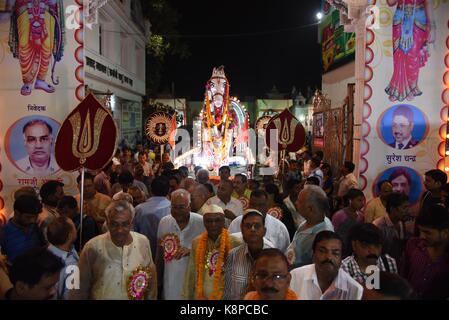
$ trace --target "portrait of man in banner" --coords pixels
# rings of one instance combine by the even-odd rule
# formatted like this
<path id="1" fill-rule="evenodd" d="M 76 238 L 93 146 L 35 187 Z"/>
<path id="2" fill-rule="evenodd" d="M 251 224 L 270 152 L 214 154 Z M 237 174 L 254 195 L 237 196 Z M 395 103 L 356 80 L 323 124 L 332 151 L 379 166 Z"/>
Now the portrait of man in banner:
<path id="1" fill-rule="evenodd" d="M 393 192 L 397 192 L 405 194 L 408 196 L 411 204 L 418 202 L 422 192 L 423 192 L 423 183 L 420 174 L 413 169 L 408 167 L 398 166 L 400 167 L 393 167 L 386 170 L 378 176 L 373 185 L 376 186 L 379 181 L 387 180 L 391 183 L 393 188 Z M 375 196 L 377 196 L 380 190 L 373 189 Z"/>
<path id="2" fill-rule="evenodd" d="M 41 116 L 36 116 L 32 117 L 26 117 L 19 120 L 8 130 L 6 143 L 7 147 L 7 153 L 10 160 L 16 167 L 24 173 L 35 176 L 49 176 L 55 173 L 60 169 L 54 157 L 54 142 L 59 126 L 57 122 L 49 118 Z"/>
<path id="3" fill-rule="evenodd" d="M 54 86 L 59 84 L 58 77 L 55 77 L 55 67 L 57 62 L 61 61 L 63 55 L 65 30 L 64 21 L 63 0 L 7 0 L 6 10 L 0 13 L 0 21 L 10 19 L 9 41 L 8 42 L 11 52 L 14 58 L 18 59 L 23 83 L 20 89 L 20 93 L 25 96 L 30 95 L 34 89 L 43 91 L 48 93 L 52 93 L 56 90 Z M 51 84 L 48 78 L 48 73 L 51 68 Z"/>
<path id="4" fill-rule="evenodd" d="M 428 131 L 429 125 L 425 115 L 420 109 L 414 106 L 401 104 L 401 105 L 394 106 L 383 113 L 379 119 L 379 135 L 383 141 L 391 147 L 400 150 L 407 150 L 413 148 L 426 138 Z"/>

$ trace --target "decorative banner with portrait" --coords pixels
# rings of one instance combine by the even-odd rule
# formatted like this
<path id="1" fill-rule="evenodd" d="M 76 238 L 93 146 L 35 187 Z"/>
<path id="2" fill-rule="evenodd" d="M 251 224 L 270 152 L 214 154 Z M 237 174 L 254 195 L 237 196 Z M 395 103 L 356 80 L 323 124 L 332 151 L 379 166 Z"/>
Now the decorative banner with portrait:
<path id="1" fill-rule="evenodd" d="M 443 94 L 449 85 L 449 58 L 445 57 L 449 50 L 449 2 L 436 0 L 388 0 L 370 2 L 378 8 L 372 12 L 379 12 L 378 20 L 379 24 L 366 29 L 365 80 L 361 147 L 361 157 L 359 165 L 361 187 L 369 198 L 377 196 L 376 183 L 382 180 L 391 180 L 394 190 L 408 194 L 411 202 L 416 207 L 424 190 L 423 176 L 426 171 L 436 168 L 444 170 L 444 140 L 446 136 L 446 123 L 448 111 L 449 95 Z"/>
<path id="2" fill-rule="evenodd" d="M 78 10 L 83 0 L 5 0 L 6 5 L 0 13 L 0 160 L 0 215 L 8 215 L 12 214 L 13 194 L 19 187 L 32 186 L 37 190 L 46 180 L 59 180 L 65 184 L 64 189 L 67 194 L 77 193 L 75 175 L 62 171 L 54 159 L 54 143 L 61 123 L 68 113 L 76 106 L 83 95 L 83 37 Z"/>

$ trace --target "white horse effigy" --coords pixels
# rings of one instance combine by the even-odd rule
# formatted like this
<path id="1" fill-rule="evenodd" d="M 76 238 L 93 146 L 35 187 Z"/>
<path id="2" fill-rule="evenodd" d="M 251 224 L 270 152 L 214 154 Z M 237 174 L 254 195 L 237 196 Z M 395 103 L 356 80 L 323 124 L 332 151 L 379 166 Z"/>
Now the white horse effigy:
<path id="1" fill-rule="evenodd" d="M 213 69 L 212 75 L 206 84 L 204 108 L 202 112 L 202 150 L 203 158 L 208 165 L 208 169 L 214 169 L 215 171 L 222 165 L 229 164 L 229 160 L 232 155 L 236 142 L 236 138 L 241 131 L 242 127 L 247 120 L 247 113 L 234 100 L 230 101 L 229 90 L 229 82 L 225 75 L 224 68 L 225 67 L 221 66 Z"/>

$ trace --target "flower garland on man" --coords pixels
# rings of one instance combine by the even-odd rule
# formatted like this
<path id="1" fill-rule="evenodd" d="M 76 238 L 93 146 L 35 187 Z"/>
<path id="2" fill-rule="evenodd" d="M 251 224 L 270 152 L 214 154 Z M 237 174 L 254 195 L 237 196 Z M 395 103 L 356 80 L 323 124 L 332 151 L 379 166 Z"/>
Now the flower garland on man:
<path id="1" fill-rule="evenodd" d="M 189 257 L 189 261 L 185 277 L 183 292 L 184 298 L 190 300 L 218 300 L 222 299 L 224 288 L 224 272 L 223 267 L 226 261 L 228 253 L 231 249 L 241 244 L 241 239 L 229 234 L 228 230 L 224 228 L 225 222 L 225 218 L 223 209 L 216 205 L 207 205 L 204 209 L 203 221 L 206 231 L 198 237 L 193 240 L 191 253 Z"/>

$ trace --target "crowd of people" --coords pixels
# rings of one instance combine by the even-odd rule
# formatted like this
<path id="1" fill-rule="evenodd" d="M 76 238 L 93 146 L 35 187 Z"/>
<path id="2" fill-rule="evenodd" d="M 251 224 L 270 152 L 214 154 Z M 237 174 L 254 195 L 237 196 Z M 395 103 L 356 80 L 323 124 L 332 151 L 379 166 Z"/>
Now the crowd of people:
<path id="1" fill-rule="evenodd" d="M 387 180 L 378 182 L 378 196 L 368 202 L 353 173 L 355 165 L 347 160 L 339 171 L 339 179 L 333 179 L 331 167 L 319 151 L 312 155 L 305 154 L 301 161 L 291 160 L 281 177 L 266 176 L 249 180 L 245 174 L 232 175 L 229 166 L 220 167 L 218 181 L 212 180 L 207 169 L 196 167 L 191 171 L 186 167 L 175 168 L 168 153 L 163 155 L 161 161 L 150 159 L 141 144 L 133 153 L 128 147 L 118 151 L 112 161 L 99 172 L 86 172 L 84 178 L 84 197 L 66 195 L 61 181 L 47 181 L 37 193 L 32 187 L 22 187 L 15 192 L 12 217 L 0 228 L 0 299 L 98 299 L 285 300 L 428 299 L 449 299 L 449 218 L 448 207 L 449 191 L 446 172 L 435 169 L 425 173 L 425 192 L 419 201 L 417 215 L 410 212 L 411 204 L 407 193 L 393 191 L 392 181 Z M 81 176 L 77 180 L 80 189 Z"/>

